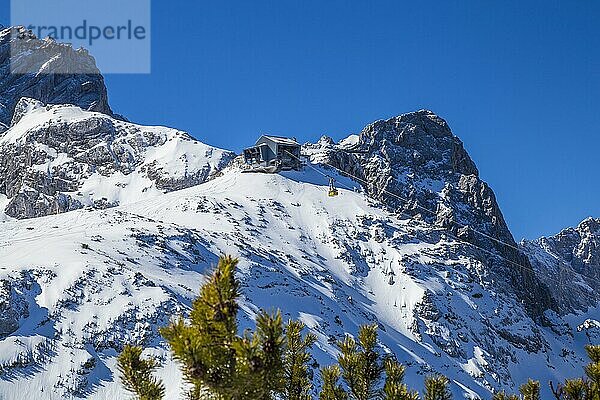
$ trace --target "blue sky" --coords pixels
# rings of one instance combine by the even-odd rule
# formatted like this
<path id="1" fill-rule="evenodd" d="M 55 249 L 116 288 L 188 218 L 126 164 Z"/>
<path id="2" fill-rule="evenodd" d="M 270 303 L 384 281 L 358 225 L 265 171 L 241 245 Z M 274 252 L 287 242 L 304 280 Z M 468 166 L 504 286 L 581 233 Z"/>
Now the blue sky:
<path id="1" fill-rule="evenodd" d="M 152 73 L 148 75 L 108 75 L 106 79 L 112 108 L 138 123 L 167 125 L 186 130 L 199 139 L 213 145 L 236 150 L 251 144 L 260 132 L 293 136 L 311 142 L 326 133 L 336 139 L 359 132 L 368 122 L 427 107 L 446 119 L 476 162 L 484 179 L 490 183 L 516 239 L 554 233 L 589 216 L 600 217 L 600 2 L 594 1 L 410 1 L 212 1 L 156 0 L 152 2 Z M 1 22 L 8 24 L 8 9 L 0 11 Z"/>

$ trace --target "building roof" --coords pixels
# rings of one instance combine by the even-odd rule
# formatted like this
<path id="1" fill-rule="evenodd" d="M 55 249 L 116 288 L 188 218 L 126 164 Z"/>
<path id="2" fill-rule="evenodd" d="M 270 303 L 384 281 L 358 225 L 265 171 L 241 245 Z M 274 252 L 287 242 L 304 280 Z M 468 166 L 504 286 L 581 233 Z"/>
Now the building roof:
<path id="1" fill-rule="evenodd" d="M 286 145 L 292 145 L 299 146 L 299 143 L 294 139 L 296 138 L 290 138 L 278 136 L 266 135 L 262 135 L 261 138 L 266 138 L 276 143 Z"/>

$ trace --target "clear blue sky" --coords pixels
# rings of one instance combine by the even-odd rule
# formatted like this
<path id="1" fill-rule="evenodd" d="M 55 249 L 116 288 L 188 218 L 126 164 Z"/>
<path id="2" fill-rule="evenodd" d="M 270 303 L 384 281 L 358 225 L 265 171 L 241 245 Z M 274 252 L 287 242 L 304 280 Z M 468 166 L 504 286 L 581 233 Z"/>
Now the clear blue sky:
<path id="1" fill-rule="evenodd" d="M 213 145 L 236 150 L 252 143 L 260 132 L 294 136 L 304 141 L 316 140 L 323 133 L 338 139 L 358 131 L 369 122 L 422 108 L 429 108 L 446 119 L 474 158 L 484 179 L 492 185 L 507 220 L 517 239 L 553 233 L 590 215 L 600 217 L 600 2 L 596 1 L 342 1 L 224 1 L 154 0 L 152 12 L 152 75 L 110 75 L 106 77 L 112 108 L 138 123 L 168 125 L 189 131 L 197 138 Z M 6 10 L 2 10 L 3 23 L 8 23 Z"/>

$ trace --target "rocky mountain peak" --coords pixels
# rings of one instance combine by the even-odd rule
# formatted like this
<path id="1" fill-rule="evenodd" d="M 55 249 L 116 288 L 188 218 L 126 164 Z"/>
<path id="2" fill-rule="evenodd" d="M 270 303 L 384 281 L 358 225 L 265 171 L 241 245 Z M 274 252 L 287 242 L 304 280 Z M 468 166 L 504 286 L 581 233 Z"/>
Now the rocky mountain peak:
<path id="1" fill-rule="evenodd" d="M 60 213 L 84 207 L 104 208 L 124 204 L 202 183 L 220 171 L 233 157 L 233 153 L 205 145 L 184 132 L 164 127 L 146 127 L 129 123 L 113 113 L 109 106 L 103 78 L 92 56 L 84 49 L 73 49 L 71 45 L 59 43 L 49 38 L 40 39 L 23 27 L 0 28 L 0 220 L 12 217 L 21 219 Z"/>
<path id="2" fill-rule="evenodd" d="M 590 235 L 598 236 L 600 233 L 600 218 L 597 219 L 592 217 L 588 217 L 579 224 L 577 228 L 578 231 L 583 232 L 587 235 L 592 236 Z"/>
<path id="3" fill-rule="evenodd" d="M 368 152 L 379 151 L 384 154 L 390 153 L 387 158 L 392 159 L 400 165 L 410 165 L 414 168 L 418 168 L 431 175 L 438 175 L 442 172 L 478 176 L 478 170 L 466 151 L 460 139 L 453 135 L 446 121 L 429 110 L 421 110 L 374 122 L 363 129 L 359 137 L 360 148 Z"/>
<path id="4" fill-rule="evenodd" d="M 420 110 L 369 124 L 360 133 L 357 140 L 348 138 L 336 145 L 328 145 L 321 140 L 318 146 L 306 146 L 306 150 L 314 161 L 324 161 L 360 179 L 367 193 L 387 206 L 391 211 L 418 219 L 444 229 L 461 240 L 474 246 L 473 250 L 480 253 L 480 258 L 501 281 L 505 280 L 519 298 L 529 305 L 531 313 L 539 315 L 546 309 L 555 307 L 547 288 L 537 280 L 526 256 L 520 252 L 505 221 L 492 189 L 480 179 L 477 168 L 458 137 L 454 135 L 445 120 L 428 110 Z"/>
<path id="5" fill-rule="evenodd" d="M 38 100 L 26 97 L 22 97 L 16 105 L 10 125 L 10 127 L 15 126 L 21 119 L 25 115 L 35 110 L 45 107 L 45 104 Z"/>
<path id="6" fill-rule="evenodd" d="M 16 105 L 22 97 L 32 98 L 47 104 L 73 104 L 85 110 L 98 112 L 114 116 L 108 102 L 107 92 L 102 75 L 96 66 L 94 58 L 84 49 L 73 49 L 70 45 L 59 43 L 51 39 L 39 39 L 30 31 L 21 26 L 0 29 L 0 132 L 5 131 L 11 123 Z"/>
<path id="7" fill-rule="evenodd" d="M 538 240 L 543 246 L 553 251 L 572 267 L 576 271 L 587 276 L 600 279 L 600 219 L 596 219 L 589 217 L 583 221 L 575 228 L 569 228 L 565 229 L 556 235 L 551 237 L 544 237 Z"/>

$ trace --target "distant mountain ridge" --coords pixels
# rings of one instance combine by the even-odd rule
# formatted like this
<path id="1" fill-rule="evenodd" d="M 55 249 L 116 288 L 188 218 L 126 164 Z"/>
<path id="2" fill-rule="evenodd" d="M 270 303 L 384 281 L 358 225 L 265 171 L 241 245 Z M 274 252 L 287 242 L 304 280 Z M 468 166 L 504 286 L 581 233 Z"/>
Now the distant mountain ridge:
<path id="1" fill-rule="evenodd" d="M 538 276 L 554 288 L 553 295 L 557 298 L 563 312 L 584 311 L 600 303 L 600 219 L 590 218 L 584 220 L 576 228 L 567 228 L 554 236 L 544 237 L 531 241 L 524 240 L 521 245 L 530 258 Z"/>

